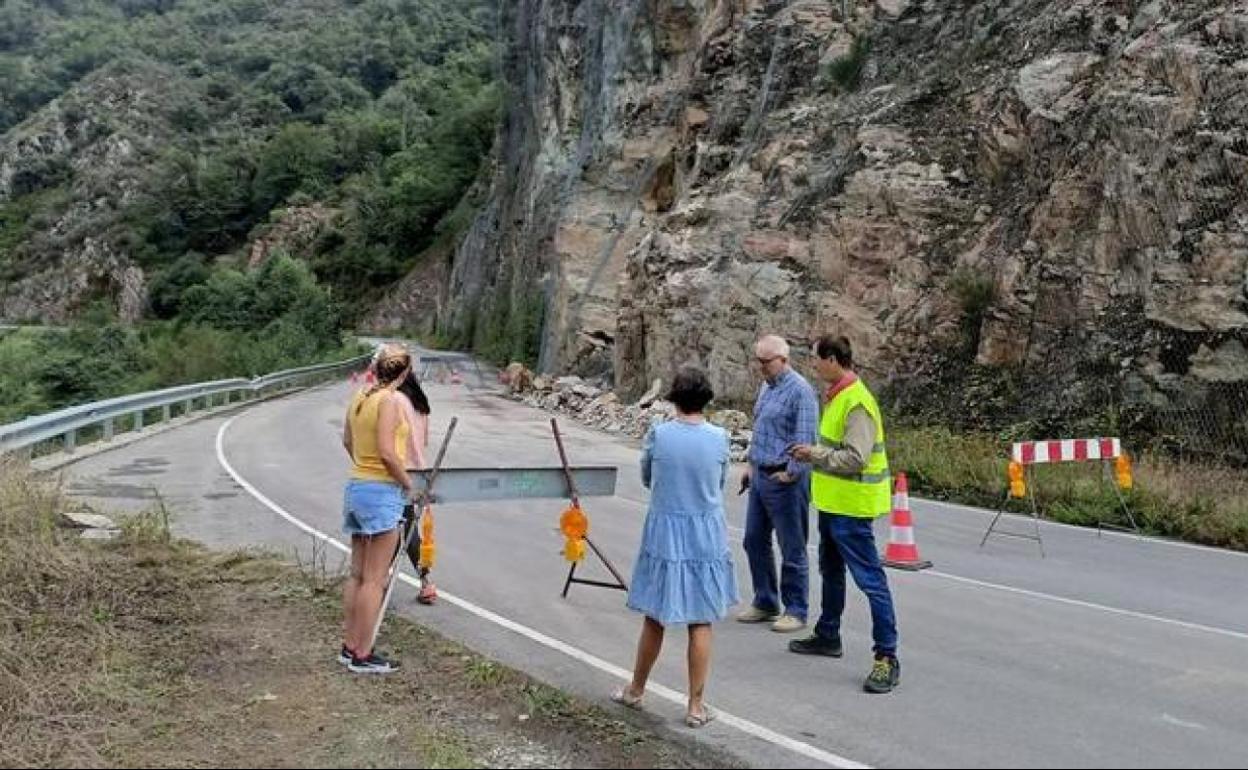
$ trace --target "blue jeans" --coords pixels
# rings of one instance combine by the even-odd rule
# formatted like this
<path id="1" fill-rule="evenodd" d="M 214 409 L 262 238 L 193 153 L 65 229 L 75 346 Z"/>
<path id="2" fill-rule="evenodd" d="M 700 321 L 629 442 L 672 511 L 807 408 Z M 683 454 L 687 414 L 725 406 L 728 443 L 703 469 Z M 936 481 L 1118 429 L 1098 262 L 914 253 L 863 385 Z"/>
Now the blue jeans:
<path id="1" fill-rule="evenodd" d="M 808 541 L 810 484 L 808 473 L 802 474 L 792 483 L 784 484 L 773 480 L 755 466 L 752 467 L 743 546 L 748 558 L 754 591 L 753 607 L 778 613 L 783 603 L 783 611 L 804 621 L 808 613 L 808 561 L 806 547 Z M 773 531 L 778 541 L 782 558 L 778 596 L 772 539 Z"/>
<path id="2" fill-rule="evenodd" d="M 847 566 L 857 586 L 867 595 L 872 616 L 874 649 L 877 654 L 895 655 L 898 642 L 894 607 L 886 576 L 876 548 L 872 520 L 822 512 L 818 513 L 820 538 L 820 570 L 822 574 L 822 613 L 815 629 L 817 635 L 827 638 L 839 638 L 841 619 L 845 604 L 846 592 L 845 572 Z"/>
<path id="3" fill-rule="evenodd" d="M 344 492 L 343 521 L 342 530 L 350 536 L 356 535 L 371 536 L 391 531 L 398 526 L 406 500 L 402 489 L 397 483 L 352 479 L 347 482 Z"/>

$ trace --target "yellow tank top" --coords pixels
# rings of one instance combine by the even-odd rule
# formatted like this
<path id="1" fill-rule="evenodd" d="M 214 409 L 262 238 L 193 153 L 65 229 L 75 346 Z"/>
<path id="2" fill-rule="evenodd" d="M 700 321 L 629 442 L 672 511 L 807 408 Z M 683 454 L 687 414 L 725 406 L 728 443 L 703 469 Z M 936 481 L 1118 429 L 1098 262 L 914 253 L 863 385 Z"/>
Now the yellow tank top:
<path id="1" fill-rule="evenodd" d="M 394 391 L 384 389 L 367 396 L 367 391 L 361 390 L 353 396 L 348 412 L 348 418 L 351 430 L 353 466 L 350 477 L 354 479 L 396 483 L 386 468 L 378 451 L 377 428 L 381 402 Z M 406 466 L 407 447 L 410 428 L 408 421 L 399 413 L 394 439 L 396 452 L 402 465 Z"/>

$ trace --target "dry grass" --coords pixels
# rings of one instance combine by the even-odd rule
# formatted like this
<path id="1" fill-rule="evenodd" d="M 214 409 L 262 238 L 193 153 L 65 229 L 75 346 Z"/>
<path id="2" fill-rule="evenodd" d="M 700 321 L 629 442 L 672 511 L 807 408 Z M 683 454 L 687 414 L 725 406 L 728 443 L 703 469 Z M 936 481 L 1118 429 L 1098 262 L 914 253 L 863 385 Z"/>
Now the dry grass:
<path id="1" fill-rule="evenodd" d="M 1148 526 L 1158 533 L 1191 541 L 1248 551 L 1248 473 L 1240 470 L 1146 456 L 1136 463 L 1136 477 L 1143 499 L 1141 507 Z"/>
<path id="2" fill-rule="evenodd" d="M 1240 550 L 1248 550 L 1248 473 L 1237 469 L 1179 462 L 1163 456 L 1147 455 L 1134 461 L 1134 487 L 1125 499 L 1142 527 L 1150 533 Z M 1001 504 L 1006 486 L 1008 442 L 989 435 L 958 435 L 939 428 L 900 427 L 889 431 L 890 465 L 908 474 L 912 494 L 993 508 Z M 1126 521 L 1110 479 L 1103 479 L 1099 466 L 1085 463 L 1034 467 L 1032 490 L 1042 514 L 1057 521 L 1093 526 L 1100 521 L 1123 525 Z M 1010 500 L 1009 509 L 1022 512 L 1028 503 Z"/>
<path id="3" fill-rule="evenodd" d="M 128 521 L 116 542 L 86 542 L 57 522 L 66 503 L 54 486 L 32 482 L 20 468 L 0 468 L 0 767 L 404 766 L 409 767 L 698 767 L 731 765 L 733 760 L 649 729 L 627 714 L 586 704 L 405 621 L 388 620 L 384 640 L 406 665 L 402 673 L 381 679 L 352 677 L 335 662 L 341 620 L 338 577 L 326 569 L 323 552 L 295 567 L 256 553 L 215 553 L 168 538 L 167 513 L 159 504 Z"/>
<path id="4" fill-rule="evenodd" d="M 105 765 L 106 736 L 122 733 L 132 716 L 151 707 L 144 677 L 134 658 L 142 653 L 123 642 L 132 635 L 158 631 L 169 622 L 157 612 L 185 597 L 185 576 L 173 568 L 182 551 L 166 547 L 153 553 L 147 528 L 131 528 L 132 552 L 124 561 L 117 550 L 84 548 L 73 541 L 77 533 L 58 527 L 58 515 L 67 505 L 54 487 L 30 482 L 18 468 L 0 467 L 0 630 L 0 765 Z"/>

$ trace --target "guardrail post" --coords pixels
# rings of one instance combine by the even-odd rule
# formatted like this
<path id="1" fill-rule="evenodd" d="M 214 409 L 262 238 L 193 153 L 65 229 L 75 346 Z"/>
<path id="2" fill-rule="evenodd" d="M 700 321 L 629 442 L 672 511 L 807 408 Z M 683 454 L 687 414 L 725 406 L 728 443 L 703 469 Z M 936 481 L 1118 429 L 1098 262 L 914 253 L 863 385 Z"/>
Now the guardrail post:
<path id="1" fill-rule="evenodd" d="M 184 417 L 194 410 L 194 397 L 186 400 L 183 404 L 184 412 Z"/>
<path id="2" fill-rule="evenodd" d="M 64 449 L 67 451 L 71 451 L 75 449 L 76 445 L 76 437 L 77 431 L 74 429 L 70 429 L 64 435 Z"/>
<path id="3" fill-rule="evenodd" d="M 114 420 L 110 418 L 103 421 L 102 425 L 103 429 L 103 433 L 102 440 L 107 441 L 112 441 L 114 434 Z"/>
<path id="4" fill-rule="evenodd" d="M 137 431 L 142 430 L 144 423 L 144 419 L 143 410 L 140 409 L 134 413 L 134 416 L 132 430 Z"/>
<path id="5" fill-rule="evenodd" d="M 171 417 L 171 406 L 168 404 L 166 404 L 161 407 L 162 416 L 161 417 L 162 421 L 166 422 L 170 421 Z"/>

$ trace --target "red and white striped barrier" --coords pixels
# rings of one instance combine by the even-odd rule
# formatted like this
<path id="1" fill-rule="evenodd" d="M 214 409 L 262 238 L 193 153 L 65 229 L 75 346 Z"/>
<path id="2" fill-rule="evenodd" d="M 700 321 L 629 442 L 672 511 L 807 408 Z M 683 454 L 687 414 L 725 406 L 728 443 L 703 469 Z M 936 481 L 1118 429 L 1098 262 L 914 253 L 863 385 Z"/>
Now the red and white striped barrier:
<path id="1" fill-rule="evenodd" d="M 1040 441 L 1017 442 L 1012 445 L 1012 460 L 1023 465 L 1114 459 L 1123 455 L 1120 438 L 1093 438 L 1089 439 L 1067 439 Z"/>

